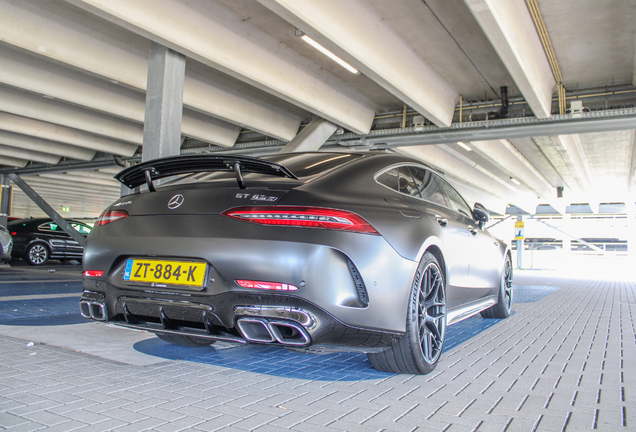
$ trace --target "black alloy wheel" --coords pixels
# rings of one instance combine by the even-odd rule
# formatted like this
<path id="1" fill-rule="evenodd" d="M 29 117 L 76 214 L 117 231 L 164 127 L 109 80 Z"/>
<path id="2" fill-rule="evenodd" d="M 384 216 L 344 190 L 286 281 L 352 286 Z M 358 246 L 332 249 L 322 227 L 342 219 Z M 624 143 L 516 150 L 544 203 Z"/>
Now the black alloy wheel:
<path id="1" fill-rule="evenodd" d="M 371 353 L 367 355 L 372 365 L 376 369 L 387 372 L 417 374 L 426 374 L 433 371 L 441 356 L 445 340 L 446 330 L 446 299 L 444 274 L 436 258 L 431 253 L 426 252 L 421 261 L 411 290 L 405 335 L 388 350 L 378 353 Z"/>
<path id="2" fill-rule="evenodd" d="M 25 255 L 25 259 L 29 265 L 43 265 L 48 261 L 50 254 L 48 247 L 41 243 L 36 243 L 28 247 Z"/>

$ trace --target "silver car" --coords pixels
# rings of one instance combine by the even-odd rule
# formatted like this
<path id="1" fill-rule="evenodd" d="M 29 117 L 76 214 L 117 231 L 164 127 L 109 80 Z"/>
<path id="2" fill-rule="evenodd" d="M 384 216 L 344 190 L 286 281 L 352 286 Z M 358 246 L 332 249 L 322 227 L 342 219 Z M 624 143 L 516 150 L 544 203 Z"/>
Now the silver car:
<path id="1" fill-rule="evenodd" d="M 12 252 L 13 242 L 12 237 L 6 227 L 0 225 L 0 262 L 6 262 L 10 261 Z"/>
<path id="2" fill-rule="evenodd" d="M 469 207 L 457 191 L 436 170 L 404 155 L 381 153 L 312 153 L 280 154 L 261 158 L 211 154 L 169 157 L 141 163 L 119 173 L 116 178 L 129 188 L 144 187 L 144 191 L 123 197 L 104 211 L 88 238 L 84 256 L 84 289 L 79 308 L 85 317 L 149 331 L 170 342 L 191 346 L 208 345 L 216 340 L 279 345 L 308 352 L 358 351 L 367 353 L 373 366 L 382 371 L 421 374 L 432 372 L 442 353 L 447 326 L 481 312 L 484 317 L 506 318 L 512 307 L 512 268 L 508 245 L 490 235 L 484 228 L 489 216 L 483 205 Z"/>

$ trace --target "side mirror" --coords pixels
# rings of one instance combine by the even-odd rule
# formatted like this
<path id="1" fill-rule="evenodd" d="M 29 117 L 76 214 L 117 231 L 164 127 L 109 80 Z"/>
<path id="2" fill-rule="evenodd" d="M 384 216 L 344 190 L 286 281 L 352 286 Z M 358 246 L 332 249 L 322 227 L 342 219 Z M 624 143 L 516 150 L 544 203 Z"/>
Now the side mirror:
<path id="1" fill-rule="evenodd" d="M 479 222 L 480 226 L 480 228 L 483 228 L 483 225 L 489 221 L 489 214 L 485 207 L 481 204 L 479 203 L 475 203 L 473 210 L 473 216 L 475 221 Z"/>

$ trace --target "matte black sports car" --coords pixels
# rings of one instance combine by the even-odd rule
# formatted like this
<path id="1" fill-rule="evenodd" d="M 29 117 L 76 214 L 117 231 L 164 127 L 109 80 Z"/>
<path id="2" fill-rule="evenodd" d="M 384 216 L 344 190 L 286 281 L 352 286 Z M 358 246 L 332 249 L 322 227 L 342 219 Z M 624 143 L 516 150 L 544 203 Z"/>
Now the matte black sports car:
<path id="1" fill-rule="evenodd" d="M 13 238 L 13 246 L 12 257 L 16 259 L 22 258 L 31 265 L 44 265 L 49 259 L 72 260 L 82 260 L 83 247 L 65 232 L 50 218 L 32 218 L 30 219 L 21 219 L 8 222 L 7 227 Z M 87 236 L 91 230 L 90 226 L 79 221 L 67 220 L 71 225 L 83 235 Z"/>
<path id="2" fill-rule="evenodd" d="M 489 215 L 479 203 L 472 210 L 452 186 L 434 169 L 403 155 L 382 153 L 313 153 L 276 154 L 261 158 L 212 154 L 168 157 L 138 164 L 119 173 L 116 178 L 131 189 L 145 184 L 148 190 L 123 197 L 103 212 L 89 237 L 84 256 L 84 289 L 79 308 L 85 317 L 151 331 L 169 342 L 192 346 L 207 345 L 217 340 L 271 344 L 312 352 L 364 351 L 375 368 L 390 372 L 424 374 L 433 370 L 441 355 L 447 326 L 477 313 L 490 317 L 507 318 L 512 306 L 512 272 L 509 248 L 482 228 Z"/>

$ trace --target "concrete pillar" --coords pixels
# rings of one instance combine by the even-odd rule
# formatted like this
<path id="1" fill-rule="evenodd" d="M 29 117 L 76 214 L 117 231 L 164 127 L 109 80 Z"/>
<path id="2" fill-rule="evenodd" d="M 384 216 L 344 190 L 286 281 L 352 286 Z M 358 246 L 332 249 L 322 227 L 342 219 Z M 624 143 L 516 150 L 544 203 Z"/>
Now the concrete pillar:
<path id="1" fill-rule="evenodd" d="M 7 227 L 7 218 L 10 214 L 11 209 L 12 193 L 12 188 L 10 185 L 10 176 L 2 174 L 0 177 L 0 226 Z"/>
<path id="2" fill-rule="evenodd" d="M 516 240 L 517 246 L 517 268 L 522 270 L 523 266 L 523 252 L 524 242 L 523 238 Z M 523 218 L 522 214 L 517 216 L 517 221 L 523 223 Z M 515 228 L 515 237 L 517 237 L 517 228 Z M 521 237 L 523 237 L 523 235 L 524 231 L 523 230 Z"/>
<path id="3" fill-rule="evenodd" d="M 626 204 L 627 214 L 627 240 L 628 256 L 636 259 L 636 205 L 633 201 Z"/>
<path id="4" fill-rule="evenodd" d="M 563 235 L 562 238 L 563 245 L 563 249 L 565 256 L 569 256 L 571 252 L 571 245 L 572 241 L 570 236 L 566 235 Z M 567 232 L 571 232 L 571 214 L 563 214 L 563 224 L 562 229 Z"/>
<path id="5" fill-rule="evenodd" d="M 183 88 L 185 73 L 185 56 L 155 42 L 151 42 L 148 69 L 143 142 L 142 162 L 162 157 L 180 154 L 182 113 L 183 109 Z"/>

